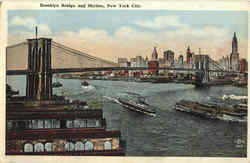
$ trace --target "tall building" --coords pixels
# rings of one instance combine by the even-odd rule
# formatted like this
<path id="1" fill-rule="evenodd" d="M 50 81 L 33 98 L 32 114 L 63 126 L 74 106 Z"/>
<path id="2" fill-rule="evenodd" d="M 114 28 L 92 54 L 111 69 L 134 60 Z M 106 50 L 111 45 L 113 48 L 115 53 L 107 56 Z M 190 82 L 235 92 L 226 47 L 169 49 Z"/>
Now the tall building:
<path id="1" fill-rule="evenodd" d="M 242 73 L 247 71 L 247 60 L 245 59 L 241 59 L 240 62 L 240 72 L 242 72 Z"/>
<path id="2" fill-rule="evenodd" d="M 233 71 L 239 71 L 240 66 L 239 65 L 239 58 L 238 47 L 238 43 L 235 31 L 234 34 L 232 42 L 232 53 L 230 55 L 230 69 Z"/>
<path id="3" fill-rule="evenodd" d="M 191 64 L 192 56 L 191 49 L 190 51 L 190 46 L 188 46 L 186 53 L 186 60 L 187 64 Z"/>
<path id="4" fill-rule="evenodd" d="M 184 59 L 183 55 L 180 55 L 178 59 L 178 63 L 181 64 L 183 64 L 184 60 Z"/>
<path id="5" fill-rule="evenodd" d="M 168 51 L 165 51 L 163 56 L 165 61 L 167 61 L 169 66 L 172 66 L 174 63 L 174 52 L 170 50 L 166 50 Z"/>
<path id="6" fill-rule="evenodd" d="M 158 60 L 158 54 L 155 46 L 152 54 L 152 60 Z"/>
<path id="7" fill-rule="evenodd" d="M 128 67 L 128 59 L 126 58 L 118 58 L 118 63 L 120 67 Z"/>

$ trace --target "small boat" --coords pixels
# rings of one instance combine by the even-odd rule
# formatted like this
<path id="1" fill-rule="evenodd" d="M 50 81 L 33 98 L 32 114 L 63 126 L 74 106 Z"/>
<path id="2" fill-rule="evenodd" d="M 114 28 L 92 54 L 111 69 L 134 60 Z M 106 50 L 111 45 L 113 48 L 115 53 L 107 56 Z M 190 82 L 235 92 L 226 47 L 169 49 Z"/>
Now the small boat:
<path id="1" fill-rule="evenodd" d="M 95 87 L 91 85 L 86 81 L 82 81 L 81 84 L 81 88 L 82 88 L 84 92 L 88 92 L 94 89 L 95 89 Z"/>
<path id="2" fill-rule="evenodd" d="M 53 84 L 52 82 L 52 87 L 55 88 L 62 87 L 64 85 L 58 81 L 59 74 L 56 74 L 55 79 L 56 80 Z"/>
<path id="3" fill-rule="evenodd" d="M 145 98 L 141 97 L 137 99 L 139 100 L 138 101 L 130 100 L 126 100 L 119 98 L 118 97 L 119 104 L 120 102 L 122 106 L 127 109 L 131 111 L 132 111 L 136 112 L 141 113 L 152 116 L 155 116 L 156 114 L 155 110 L 148 104 L 145 102 Z"/>
<path id="4" fill-rule="evenodd" d="M 57 81 L 58 82 L 54 82 L 52 85 L 53 88 L 62 87 L 63 86 L 62 83 L 61 83 Z"/>
<path id="5" fill-rule="evenodd" d="M 88 82 L 84 80 L 84 81 L 81 82 L 81 86 L 86 86 L 84 87 L 89 86 L 89 83 Z"/>
<path id="6" fill-rule="evenodd" d="M 14 95 L 18 95 L 19 93 L 19 91 L 17 91 L 13 90 L 11 86 L 7 84 L 6 85 L 6 96 L 9 97 L 10 97 Z"/>

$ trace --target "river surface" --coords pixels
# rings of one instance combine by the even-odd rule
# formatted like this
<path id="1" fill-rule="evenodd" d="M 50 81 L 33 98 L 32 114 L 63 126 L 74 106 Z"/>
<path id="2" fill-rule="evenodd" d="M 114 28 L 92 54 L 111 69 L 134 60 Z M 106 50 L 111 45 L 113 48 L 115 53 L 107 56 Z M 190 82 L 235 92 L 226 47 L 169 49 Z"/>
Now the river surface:
<path id="1" fill-rule="evenodd" d="M 119 81 L 107 81 L 93 80 L 87 81 L 94 87 L 89 90 L 82 89 L 80 85 L 80 80 L 70 79 L 57 79 L 63 84 L 63 88 L 58 88 L 54 89 L 54 93 L 61 95 L 62 94 L 68 98 L 72 99 L 87 100 L 98 100 L 102 102 L 104 114 L 107 122 L 107 130 L 120 130 L 122 135 L 122 139 L 126 141 L 126 156 L 194 156 L 201 157 L 205 156 L 210 157 L 246 157 L 247 149 L 247 122 L 231 122 L 223 120 L 213 120 L 199 117 L 176 111 L 174 108 L 175 103 L 182 99 L 203 102 L 207 102 L 213 99 L 220 98 L 224 95 L 232 95 L 247 96 L 247 88 L 241 88 L 229 86 L 216 86 L 205 89 L 196 89 L 193 85 L 176 84 L 172 83 L 166 84 L 160 84 L 142 83 Z M 146 98 L 148 103 L 156 107 L 156 116 L 152 117 L 128 111 L 119 105 L 107 100 L 102 96 L 117 97 L 127 92 L 138 93 Z M 13 88 L 20 91 L 20 95 L 25 95 L 25 76 L 8 76 L 7 81 Z"/>

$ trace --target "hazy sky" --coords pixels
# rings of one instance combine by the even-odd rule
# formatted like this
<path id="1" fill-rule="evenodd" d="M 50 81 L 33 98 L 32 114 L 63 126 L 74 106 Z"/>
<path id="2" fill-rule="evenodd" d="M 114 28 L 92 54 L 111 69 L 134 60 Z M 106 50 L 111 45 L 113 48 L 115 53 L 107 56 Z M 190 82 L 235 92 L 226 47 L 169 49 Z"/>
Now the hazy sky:
<path id="1" fill-rule="evenodd" d="M 184 54 L 188 45 L 191 47 L 191 51 L 197 54 L 200 47 L 202 54 L 209 54 L 212 58 L 216 59 L 231 54 L 231 43 L 234 31 L 237 34 L 239 51 L 241 58 L 246 58 L 248 45 L 247 43 L 248 31 L 248 13 L 241 11 L 179 11 L 157 10 L 64 10 L 13 10 L 8 12 L 8 44 L 10 45 L 24 41 L 25 39 L 34 37 L 35 33 L 35 26 L 38 26 L 38 37 L 49 37 L 56 41 L 72 48 L 80 50 L 89 54 L 111 60 L 116 61 L 118 57 L 125 57 L 130 58 L 139 55 L 151 57 L 153 46 L 156 46 L 160 57 L 162 57 L 164 51 L 169 49 L 174 51 L 176 55 Z"/>

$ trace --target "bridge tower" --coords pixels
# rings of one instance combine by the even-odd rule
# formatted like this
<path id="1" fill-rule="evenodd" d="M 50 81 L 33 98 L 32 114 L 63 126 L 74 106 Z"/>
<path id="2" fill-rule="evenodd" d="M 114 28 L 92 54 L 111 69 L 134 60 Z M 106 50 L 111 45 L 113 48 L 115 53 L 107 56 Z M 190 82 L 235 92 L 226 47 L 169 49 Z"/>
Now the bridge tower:
<path id="1" fill-rule="evenodd" d="M 26 89 L 26 96 L 28 99 L 35 100 L 51 100 L 52 98 L 52 78 L 51 57 L 51 39 L 47 38 L 38 38 L 40 39 L 34 38 L 36 39 L 27 39 L 28 45 L 28 72 L 26 76 L 26 82 L 27 80 Z"/>
<path id="2" fill-rule="evenodd" d="M 195 55 L 195 67 L 196 71 L 195 78 L 195 85 L 199 87 L 202 86 L 204 86 L 209 80 L 209 56 L 207 55 Z"/>

